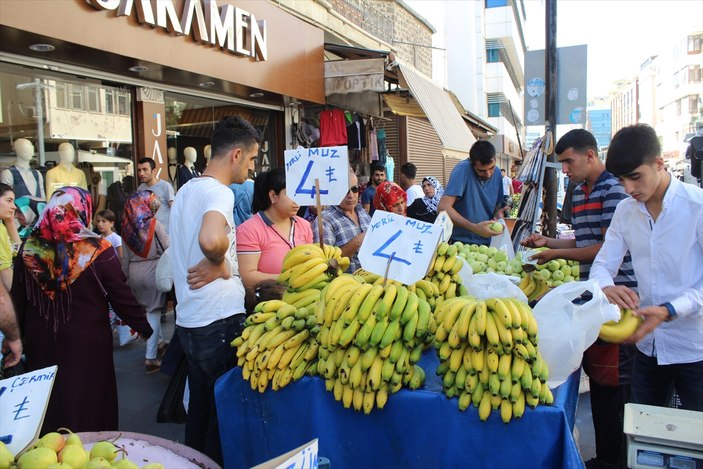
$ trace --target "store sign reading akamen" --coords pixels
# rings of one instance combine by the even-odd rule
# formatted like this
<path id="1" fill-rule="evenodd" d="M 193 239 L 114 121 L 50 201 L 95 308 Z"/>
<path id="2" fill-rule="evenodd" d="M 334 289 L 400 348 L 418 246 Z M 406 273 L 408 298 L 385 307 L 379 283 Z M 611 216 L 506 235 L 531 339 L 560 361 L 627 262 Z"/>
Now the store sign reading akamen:
<path id="1" fill-rule="evenodd" d="M 229 4 L 218 7 L 216 0 L 184 0 L 182 12 L 178 15 L 172 0 L 159 0 L 155 2 L 148 0 L 85 0 L 89 4 L 99 10 L 116 11 L 116 16 L 131 16 L 135 8 L 139 22 L 162 28 L 178 35 L 192 36 L 196 41 L 217 46 L 239 55 L 250 56 L 263 61 L 267 60 L 267 32 L 265 20 L 258 21 L 253 14 Z"/>

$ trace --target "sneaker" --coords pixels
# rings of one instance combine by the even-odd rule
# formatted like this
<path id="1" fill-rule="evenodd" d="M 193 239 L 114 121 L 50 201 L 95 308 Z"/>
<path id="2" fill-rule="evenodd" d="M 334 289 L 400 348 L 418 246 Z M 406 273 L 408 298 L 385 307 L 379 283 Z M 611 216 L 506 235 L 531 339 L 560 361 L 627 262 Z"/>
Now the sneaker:
<path id="1" fill-rule="evenodd" d="M 157 372 L 160 370 L 160 366 L 161 364 L 159 360 L 146 360 L 145 363 L 145 368 L 146 374 L 152 374 Z"/>

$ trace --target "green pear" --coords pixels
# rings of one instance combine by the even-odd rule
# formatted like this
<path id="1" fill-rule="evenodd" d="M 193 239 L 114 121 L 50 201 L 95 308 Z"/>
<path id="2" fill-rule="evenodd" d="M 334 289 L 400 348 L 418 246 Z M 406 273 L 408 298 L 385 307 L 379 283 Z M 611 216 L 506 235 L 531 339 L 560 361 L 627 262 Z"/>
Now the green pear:
<path id="1" fill-rule="evenodd" d="M 45 469 L 50 465 L 58 462 L 57 456 L 55 452 L 49 448 L 45 447 L 38 447 L 30 450 L 22 454 L 19 458 L 17 462 L 19 469 Z"/>
<path id="2" fill-rule="evenodd" d="M 82 445 L 80 446 L 74 444 L 72 445 L 66 445 L 61 451 L 58 456 L 58 460 L 71 466 L 75 468 L 82 468 L 89 460 L 88 452 L 83 449 Z"/>
<path id="3" fill-rule="evenodd" d="M 64 431 L 70 434 L 66 437 L 65 442 L 66 445 L 76 445 L 82 447 L 83 447 L 83 444 L 78 434 L 74 433 L 69 429 L 64 427 L 62 427 L 57 430 L 60 431 Z"/>
<path id="4" fill-rule="evenodd" d="M 63 435 L 57 432 L 51 432 L 44 435 L 39 439 L 35 445 L 36 449 L 37 448 L 43 447 L 52 449 L 55 453 L 60 452 L 65 445 L 65 440 Z"/>
<path id="5" fill-rule="evenodd" d="M 73 466 L 60 462 L 52 464 L 51 464 L 45 469 L 73 469 Z"/>
<path id="6" fill-rule="evenodd" d="M 124 457 L 115 463 L 114 462 L 114 467 L 117 469 L 139 469 L 139 466 L 125 457 Z"/>
<path id="7" fill-rule="evenodd" d="M 84 467 L 84 469 L 103 469 L 112 467 L 111 462 L 106 459 L 102 457 L 92 458 Z"/>
<path id="8" fill-rule="evenodd" d="M 14 456 L 11 452 L 7 447 L 4 442 L 0 441 L 0 469 L 9 469 L 14 462 Z"/>
<path id="9" fill-rule="evenodd" d="M 118 451 L 114 444 L 108 441 L 101 441 L 94 444 L 90 452 L 90 459 L 103 458 L 110 462 L 110 463 L 117 457 Z"/>
<path id="10" fill-rule="evenodd" d="M 147 464 L 143 466 L 142 465 L 142 469 L 165 469 L 165 468 L 162 464 L 154 462 L 152 463 Z"/>

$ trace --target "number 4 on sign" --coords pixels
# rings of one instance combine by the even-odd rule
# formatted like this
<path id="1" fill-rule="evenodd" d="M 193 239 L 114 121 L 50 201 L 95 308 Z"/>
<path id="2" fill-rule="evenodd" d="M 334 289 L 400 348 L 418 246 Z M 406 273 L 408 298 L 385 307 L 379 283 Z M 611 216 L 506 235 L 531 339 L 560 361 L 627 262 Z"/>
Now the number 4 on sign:
<path id="1" fill-rule="evenodd" d="M 408 265 L 412 263 L 405 259 L 401 258 L 396 255 L 396 251 L 391 252 L 390 254 L 384 251 L 403 233 L 399 230 L 388 239 L 385 243 L 380 246 L 374 251 L 372 255 L 378 257 L 389 259 L 392 257 L 394 262 L 400 262 Z"/>
<path id="2" fill-rule="evenodd" d="M 304 186 L 307 180 L 314 163 L 313 161 L 309 161 L 302 177 L 298 186 L 295 191 L 295 195 L 302 194 L 309 194 L 311 199 L 315 197 L 316 191 L 315 185 L 311 185 L 310 189 L 305 189 Z M 328 194 L 329 190 L 320 190 L 320 194 Z"/>

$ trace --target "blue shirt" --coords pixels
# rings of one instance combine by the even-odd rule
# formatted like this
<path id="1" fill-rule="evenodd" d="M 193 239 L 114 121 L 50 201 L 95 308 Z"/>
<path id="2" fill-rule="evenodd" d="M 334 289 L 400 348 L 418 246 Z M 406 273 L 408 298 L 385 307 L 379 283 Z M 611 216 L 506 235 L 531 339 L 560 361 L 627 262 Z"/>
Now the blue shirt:
<path id="1" fill-rule="evenodd" d="M 369 215 L 372 216 L 375 210 L 373 203 L 374 195 L 375 197 L 376 187 L 369 183 L 365 190 L 363 192 L 361 196 L 361 204 L 364 205 L 369 204 L 370 208 L 369 209 Z"/>
<path id="2" fill-rule="evenodd" d="M 453 207 L 460 215 L 473 223 L 479 223 L 492 219 L 498 205 L 503 202 L 503 184 L 500 170 L 496 167 L 494 172 L 490 179 L 484 181 L 479 179 L 472 167 L 469 159 L 465 159 L 455 166 L 450 176 L 449 181 L 443 194 L 457 197 Z M 455 225 L 453 231 L 452 240 L 470 244 L 489 245 L 491 239 L 482 237 Z"/>
<path id="3" fill-rule="evenodd" d="M 584 190 L 588 188 L 585 183 L 577 186 L 574 190 L 572 198 L 572 221 L 575 234 L 576 246 L 580 248 L 598 244 L 604 242 L 603 230 L 609 227 L 617 205 L 624 199 L 628 197 L 618 180 L 609 171 L 603 171 L 589 193 Z M 637 288 L 637 283 L 635 277 L 630 254 L 627 252 L 614 283 L 631 288 Z M 589 278 L 591 263 L 580 262 L 580 278 L 584 279 Z"/>
<path id="4" fill-rule="evenodd" d="M 241 184 L 232 184 L 228 186 L 234 194 L 234 204 L 233 215 L 236 226 L 239 226 L 252 217 L 252 207 L 254 187 L 254 182 L 251 180 L 247 180 Z"/>

